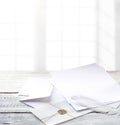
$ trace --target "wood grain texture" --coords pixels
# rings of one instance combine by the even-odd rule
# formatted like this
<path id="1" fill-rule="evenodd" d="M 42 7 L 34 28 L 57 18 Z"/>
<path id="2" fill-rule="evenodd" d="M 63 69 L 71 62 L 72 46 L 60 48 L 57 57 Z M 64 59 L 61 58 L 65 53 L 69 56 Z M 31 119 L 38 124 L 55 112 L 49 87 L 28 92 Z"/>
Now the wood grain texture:
<path id="1" fill-rule="evenodd" d="M 17 97 L 13 94 L 0 94 L 0 125 L 45 125 L 42 122 L 31 113 L 29 111 L 29 107 L 20 102 L 19 103 L 19 98 Z M 59 124 L 60 125 L 120 125 L 120 118 L 119 114 L 117 115 L 108 115 L 97 113 L 91 113 L 84 116 L 80 117 L 79 117 L 75 119 Z M 120 108 L 117 109 L 120 111 Z"/>
<path id="2" fill-rule="evenodd" d="M 43 123 L 38 119 L 31 113 L 30 114 L 29 107 L 19 101 L 19 98 L 14 94 L 0 94 L 0 125 L 43 125 Z"/>
<path id="3" fill-rule="evenodd" d="M 29 113 L 0 113 L 0 125 L 44 125 L 40 122 L 41 121 L 37 119 L 33 114 Z"/>
<path id="4" fill-rule="evenodd" d="M 18 92 L 22 86 L 24 81 L 25 78 L 26 80 L 26 77 L 46 77 L 46 75 L 36 74 L 33 73 L 33 74 L 12 74 L 10 73 L 6 74 L 0 73 L 0 92 L 2 92 L 4 93 L 0 93 L 0 125 L 45 125 L 31 113 L 29 111 L 27 106 L 19 102 L 19 98 L 15 97 L 13 92 Z M 91 113 L 89 114 L 84 116 L 68 121 L 64 123 L 58 124 L 61 125 L 120 125 L 120 116 L 118 115 L 119 116 L 113 115 L 115 116 L 110 116 L 103 114 L 95 113 Z M 120 72 L 110 72 L 109 74 L 116 80 L 119 82 L 120 82 Z M 3 92 L 7 92 L 8 93 L 5 93 Z"/>

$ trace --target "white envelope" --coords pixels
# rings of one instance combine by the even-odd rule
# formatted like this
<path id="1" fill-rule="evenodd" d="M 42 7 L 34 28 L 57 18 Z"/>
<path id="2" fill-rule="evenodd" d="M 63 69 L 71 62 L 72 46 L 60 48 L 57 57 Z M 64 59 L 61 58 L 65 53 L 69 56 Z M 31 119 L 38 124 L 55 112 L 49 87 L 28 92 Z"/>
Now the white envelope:
<path id="1" fill-rule="evenodd" d="M 25 97 L 20 99 L 21 101 L 35 99 L 41 98 L 45 98 L 51 96 L 52 91 L 53 87 L 54 86 L 50 83 L 49 79 L 37 78 L 28 78 L 25 82 L 25 84 L 21 90 L 18 95 L 21 96 Z"/>
<path id="2" fill-rule="evenodd" d="M 33 107 L 35 108 L 31 108 L 30 111 L 44 123 L 47 125 L 54 125 L 59 124 L 66 121 L 73 119 L 79 116 L 82 116 L 91 112 L 91 110 L 84 110 L 84 107 L 81 107 L 81 112 L 77 112 L 67 103 L 65 99 L 59 92 L 54 89 L 54 92 L 53 92 L 51 97 L 44 99 L 37 99 L 33 101 L 32 100 L 26 101 L 24 101 L 24 103 L 32 107 Z"/>
<path id="3" fill-rule="evenodd" d="M 86 109 L 86 107 L 83 107 L 79 105 L 79 108 L 81 108 L 81 111 L 76 111 L 69 105 L 64 97 L 60 94 L 58 90 L 54 89 L 54 90 L 51 97 L 46 99 L 37 99 L 34 101 L 24 101 L 24 103 L 30 106 L 34 107 L 35 108 L 31 108 L 30 111 L 44 123 L 47 125 L 57 125 L 63 122 L 68 122 L 66 121 L 71 120 L 77 117 L 79 117 L 87 114 L 92 112 L 94 111 L 90 109 Z M 116 109 L 120 103 L 119 101 L 119 103 L 113 104 L 111 105 L 112 109 L 114 108 Z M 106 111 L 106 107 L 103 107 L 103 111 L 105 109 Z M 105 114 L 107 114 L 106 112 Z"/>

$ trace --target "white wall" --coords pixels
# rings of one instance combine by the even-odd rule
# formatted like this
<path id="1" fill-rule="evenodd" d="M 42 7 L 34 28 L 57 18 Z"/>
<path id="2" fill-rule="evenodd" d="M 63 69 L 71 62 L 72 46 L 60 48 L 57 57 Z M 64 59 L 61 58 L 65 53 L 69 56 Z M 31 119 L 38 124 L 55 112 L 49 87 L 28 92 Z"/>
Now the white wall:
<path id="1" fill-rule="evenodd" d="M 111 70 L 120 71 L 120 0 L 99 0 L 99 19 L 98 26 L 99 24 L 98 30 L 99 28 L 98 37 L 98 47 L 99 45 L 98 52 L 98 62 L 106 68 L 106 69 Z"/>
<path id="2" fill-rule="evenodd" d="M 116 14 L 115 15 L 115 19 L 116 25 L 115 23 L 116 32 L 115 30 L 116 37 L 115 35 L 115 40 L 116 46 L 115 44 L 116 54 L 115 53 L 116 57 L 115 60 L 116 70 L 119 70 L 120 72 L 120 0 L 115 0 L 115 7 L 116 5 L 115 10 Z"/>
<path id="3" fill-rule="evenodd" d="M 115 0 L 99 0 L 98 7 L 99 7 L 98 24 L 98 48 L 97 59 L 98 63 L 105 67 L 108 70 L 116 70 L 116 41 L 117 43 L 116 38 L 116 32 L 117 34 L 116 30 L 117 30 L 115 26 L 116 20 L 116 14 L 118 17 L 118 11 L 115 11 L 115 7 L 116 5 Z"/>

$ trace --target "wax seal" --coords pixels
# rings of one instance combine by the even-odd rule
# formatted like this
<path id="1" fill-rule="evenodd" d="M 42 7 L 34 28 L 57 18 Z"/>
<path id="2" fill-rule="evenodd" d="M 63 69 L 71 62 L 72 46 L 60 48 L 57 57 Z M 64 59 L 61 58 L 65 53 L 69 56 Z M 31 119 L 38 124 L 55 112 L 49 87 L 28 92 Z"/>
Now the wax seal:
<path id="1" fill-rule="evenodd" d="M 67 113 L 68 112 L 64 109 L 60 109 L 59 111 L 58 109 L 58 113 L 61 115 L 63 115 Z"/>

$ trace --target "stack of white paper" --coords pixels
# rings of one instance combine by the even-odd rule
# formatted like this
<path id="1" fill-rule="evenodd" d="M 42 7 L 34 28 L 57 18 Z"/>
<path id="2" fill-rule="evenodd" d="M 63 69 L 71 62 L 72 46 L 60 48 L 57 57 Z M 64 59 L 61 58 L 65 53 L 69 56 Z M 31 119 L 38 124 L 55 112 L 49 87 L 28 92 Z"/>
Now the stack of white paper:
<path id="1" fill-rule="evenodd" d="M 47 125 L 54 125 L 59 124 L 66 121 L 73 119 L 79 116 L 82 116 L 91 112 L 91 110 L 84 110 L 80 112 L 76 112 L 66 101 L 64 97 L 55 89 L 54 90 L 51 96 L 47 99 L 36 99 L 33 101 L 34 100 L 24 101 L 24 103 L 33 107 L 35 108 L 31 108 L 31 110 L 30 111 L 43 122 Z M 81 109 L 83 108 L 82 106 Z"/>
<path id="2" fill-rule="evenodd" d="M 105 113 L 111 110 L 113 114 L 117 112 L 116 111 L 105 105 L 115 102 L 120 101 L 120 85 L 111 78 L 105 70 L 101 67 L 95 64 L 85 66 L 76 68 L 68 70 L 53 72 L 51 72 L 52 78 L 51 80 L 49 79 L 34 78 L 27 80 L 25 85 L 21 91 L 20 90 L 19 95 L 21 95 L 25 98 L 21 98 L 21 101 L 28 105 L 35 108 L 30 110 L 46 124 L 49 125 L 54 125 L 77 117 L 83 115 L 92 111 L 97 111 L 103 113 Z M 95 108 L 98 107 L 100 108 Z"/>
<path id="3" fill-rule="evenodd" d="M 91 112 L 91 110 L 87 110 L 80 112 L 76 112 L 66 101 L 64 97 L 60 94 L 58 90 L 52 86 L 49 79 L 34 78 L 30 78 L 25 81 L 25 84 L 22 89 L 19 93 L 18 95 L 22 98 L 19 100 L 33 108 L 30 109 L 31 112 L 42 121 L 47 125 L 54 125 L 70 120 L 79 116 L 81 116 Z M 87 108 L 82 107 L 81 106 L 81 110 Z"/>
<path id="4" fill-rule="evenodd" d="M 19 99 L 24 103 L 32 107 L 34 107 L 29 110 L 47 125 L 55 125 L 69 120 L 77 117 L 80 116 L 84 115 L 91 112 L 91 110 L 86 110 L 81 112 L 77 112 L 67 103 L 65 99 L 59 92 L 59 91 L 54 88 L 53 87 L 48 79 L 33 78 L 29 78 L 26 82 L 25 86 L 22 89 L 19 93 L 18 95 L 24 98 Z M 81 107 L 81 109 L 84 109 L 84 107 Z"/>

